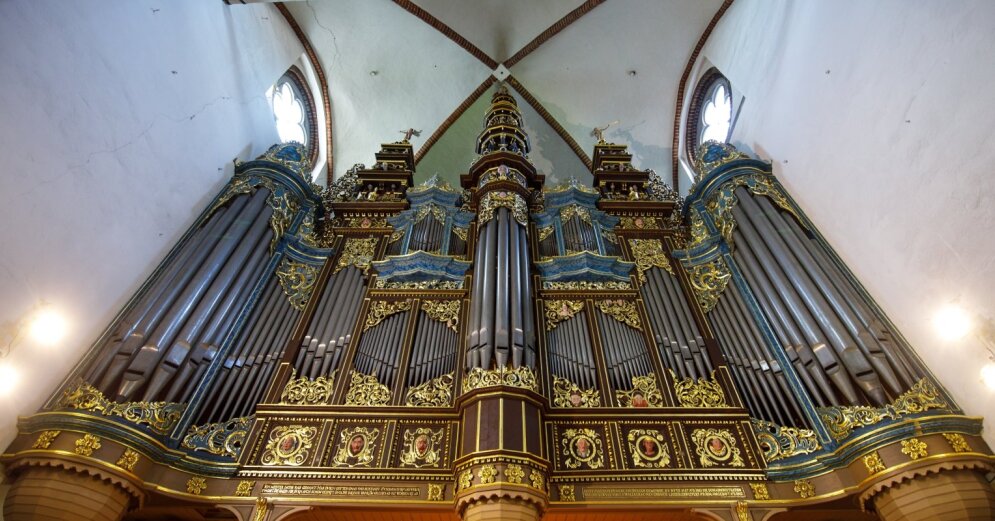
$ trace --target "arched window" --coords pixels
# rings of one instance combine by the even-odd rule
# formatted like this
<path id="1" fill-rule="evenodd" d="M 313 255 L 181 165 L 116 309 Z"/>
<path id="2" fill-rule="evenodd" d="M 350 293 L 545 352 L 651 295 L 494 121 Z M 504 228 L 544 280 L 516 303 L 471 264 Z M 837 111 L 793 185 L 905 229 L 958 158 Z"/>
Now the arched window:
<path id="1" fill-rule="evenodd" d="M 303 75 L 300 70 L 292 66 L 271 88 L 268 93 L 273 111 L 278 136 L 281 142 L 295 141 L 303 144 L 307 150 L 312 165 L 316 162 L 318 145 L 315 106 L 313 99 Z"/>
<path id="2" fill-rule="evenodd" d="M 704 142 L 710 140 L 721 142 L 728 142 L 733 116 L 733 99 L 729 81 L 716 69 L 712 68 L 703 75 L 696 88 L 689 107 L 686 134 L 686 148 L 690 157 L 694 159 L 699 145 Z"/>

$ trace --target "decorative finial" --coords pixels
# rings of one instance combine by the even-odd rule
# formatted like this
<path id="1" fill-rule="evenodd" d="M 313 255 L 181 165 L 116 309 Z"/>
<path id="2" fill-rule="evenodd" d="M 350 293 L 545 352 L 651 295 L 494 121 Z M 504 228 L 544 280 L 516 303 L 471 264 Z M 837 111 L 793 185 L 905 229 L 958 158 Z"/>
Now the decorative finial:
<path id="1" fill-rule="evenodd" d="M 403 142 L 408 142 L 412 136 L 419 137 L 421 133 L 421 130 L 416 130 L 412 128 L 408 128 L 410 129 L 398 131 L 405 135 Z"/>
<path id="2" fill-rule="evenodd" d="M 597 140 L 597 143 L 600 144 L 606 143 L 603 134 L 610 126 L 618 124 L 619 123 L 618 119 L 607 124 L 603 127 L 595 127 L 592 131 L 590 135 L 594 136 Z"/>

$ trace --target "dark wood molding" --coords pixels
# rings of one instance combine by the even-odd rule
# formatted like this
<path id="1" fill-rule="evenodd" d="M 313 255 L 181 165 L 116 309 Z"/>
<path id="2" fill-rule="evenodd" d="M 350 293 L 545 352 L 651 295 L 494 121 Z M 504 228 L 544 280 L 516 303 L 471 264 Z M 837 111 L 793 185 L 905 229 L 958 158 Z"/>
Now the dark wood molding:
<path id="1" fill-rule="evenodd" d="M 592 168 L 592 161 L 582 148 L 547 110 L 542 105 L 514 76 L 509 76 L 506 82 L 514 88 L 558 134 L 568 145 L 586 166 L 590 171 Z"/>
<path id="2" fill-rule="evenodd" d="M 702 33 L 688 60 L 680 80 L 677 92 L 672 141 L 672 187 L 678 191 L 678 164 L 681 114 L 683 109 L 686 86 L 692 69 L 703 47 L 715 26 L 730 6 L 734 0 L 725 0 Z"/>
<path id="3" fill-rule="evenodd" d="M 415 157 L 415 164 L 417 165 L 433 146 L 444 134 L 480 96 L 482 96 L 487 90 L 496 80 L 494 76 L 490 75 L 458 106 L 428 138 L 419 148 Z"/>
<path id="4" fill-rule="evenodd" d="M 523 59 L 551 38 L 605 1 L 606 0 L 587 0 L 583 4 L 572 11 L 541 33 L 512 56 L 503 63 L 508 69 Z"/>
<path id="5" fill-rule="evenodd" d="M 496 61 L 466 39 L 461 35 L 410 0 L 394 0 L 394 3 L 425 22 L 459 45 L 486 65 L 490 70 L 494 70 L 499 65 Z"/>

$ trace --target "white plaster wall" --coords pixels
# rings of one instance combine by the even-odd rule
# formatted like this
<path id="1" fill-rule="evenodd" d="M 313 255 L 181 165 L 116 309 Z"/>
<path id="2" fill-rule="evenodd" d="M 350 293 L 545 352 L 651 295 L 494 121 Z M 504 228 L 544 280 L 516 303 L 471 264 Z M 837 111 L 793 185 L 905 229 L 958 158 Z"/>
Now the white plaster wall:
<path id="1" fill-rule="evenodd" d="M 737 147 L 774 162 L 774 172 L 967 413 L 987 416 L 986 440 L 995 446 L 995 395 L 981 384 L 978 370 L 987 361 L 978 341 L 969 338 L 958 345 L 944 345 L 935 335 L 930 324 L 936 308 L 953 299 L 986 317 L 995 317 L 995 182 L 991 173 L 995 160 L 995 3 L 984 1 L 935 2 L 926 0 L 832 1 L 737 0 L 719 23 L 700 56 L 716 65 L 746 98 L 732 141 Z"/>
<path id="2" fill-rule="evenodd" d="M 230 175 L 232 158 L 255 156 L 276 140 L 273 118 L 263 93 L 303 51 L 281 15 L 268 5 L 226 7 L 222 2 L 196 0 L 71 2 L 48 0 L 0 1 L 0 158 L 0 210 L 5 225 L 0 230 L 0 323 L 15 320 L 41 298 L 59 306 L 72 320 L 71 337 L 49 352 L 25 342 L 11 356 L 21 369 L 22 381 L 16 394 L 0 397 L 0 447 L 5 447 L 14 435 L 16 416 L 34 413 Z"/>

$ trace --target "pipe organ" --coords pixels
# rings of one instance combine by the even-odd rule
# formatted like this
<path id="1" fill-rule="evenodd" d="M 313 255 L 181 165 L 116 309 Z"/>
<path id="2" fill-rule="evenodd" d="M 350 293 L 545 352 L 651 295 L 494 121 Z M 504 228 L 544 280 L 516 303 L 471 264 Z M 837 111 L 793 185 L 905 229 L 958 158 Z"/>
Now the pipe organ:
<path id="1" fill-rule="evenodd" d="M 983 474 L 993 468 L 978 418 L 965 417 L 771 172 L 771 165 L 711 141 L 698 154 L 696 183 L 683 198 L 652 172 L 635 168 L 626 146 L 600 141 L 594 148 L 591 179 L 549 186 L 530 158 L 531 146 L 516 99 L 502 85 L 494 94 L 474 146 L 477 156 L 455 188 L 435 177 L 416 184 L 413 149 L 407 141 L 383 144 L 372 167 L 357 165 L 327 189 L 311 184 L 301 145 L 276 145 L 257 160 L 245 162 L 39 413 L 20 420 L 18 437 L 1 457 L 13 485 L 3 510 L 8 519 L 371 519 L 402 504 L 408 519 L 580 519 L 642 515 L 639 519 L 806 519 L 829 512 L 841 519 L 903 519 L 913 511 L 898 485 L 926 488 L 939 477 L 958 483 L 948 502 L 987 520 L 995 497 Z M 37 501 L 38 494 L 63 497 L 81 489 L 105 502 L 76 502 L 59 513 Z"/>

